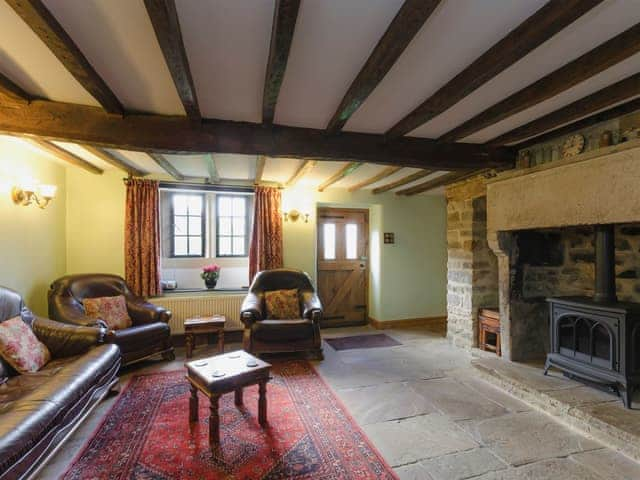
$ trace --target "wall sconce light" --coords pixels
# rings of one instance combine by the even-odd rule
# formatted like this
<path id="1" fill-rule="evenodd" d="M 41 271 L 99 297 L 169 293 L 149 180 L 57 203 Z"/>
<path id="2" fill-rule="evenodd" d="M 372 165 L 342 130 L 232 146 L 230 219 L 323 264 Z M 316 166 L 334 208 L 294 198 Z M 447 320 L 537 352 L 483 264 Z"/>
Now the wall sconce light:
<path id="1" fill-rule="evenodd" d="M 33 204 L 42 209 L 48 206 L 51 200 L 55 197 L 57 189 L 56 185 L 39 184 L 41 185 L 29 184 L 24 184 L 24 185 L 12 187 L 12 196 L 13 202 L 17 205 L 27 206 Z"/>
<path id="2" fill-rule="evenodd" d="M 298 221 L 302 215 L 303 217 L 304 215 L 304 223 L 308 223 L 310 215 L 307 213 L 303 214 L 297 210 L 296 209 L 292 209 L 288 212 L 284 212 L 284 218 L 285 222 L 286 222 L 290 221 L 294 223 Z"/>

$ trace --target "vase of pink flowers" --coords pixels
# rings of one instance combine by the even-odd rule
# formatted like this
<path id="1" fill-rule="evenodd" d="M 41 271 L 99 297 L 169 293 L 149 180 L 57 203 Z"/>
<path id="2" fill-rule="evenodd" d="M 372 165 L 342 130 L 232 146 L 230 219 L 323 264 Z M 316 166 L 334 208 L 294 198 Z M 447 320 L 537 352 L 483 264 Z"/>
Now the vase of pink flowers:
<path id="1" fill-rule="evenodd" d="M 217 281 L 219 277 L 220 271 L 220 266 L 216 264 L 206 265 L 202 270 L 201 277 L 204 281 L 207 289 L 213 289 L 216 287 Z"/>

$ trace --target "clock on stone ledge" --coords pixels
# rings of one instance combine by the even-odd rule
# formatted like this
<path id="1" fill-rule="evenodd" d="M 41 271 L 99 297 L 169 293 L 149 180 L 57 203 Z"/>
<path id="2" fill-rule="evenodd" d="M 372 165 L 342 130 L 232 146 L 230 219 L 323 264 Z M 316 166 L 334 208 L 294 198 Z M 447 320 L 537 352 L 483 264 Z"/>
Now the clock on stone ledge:
<path id="1" fill-rule="evenodd" d="M 584 136 L 580 134 L 576 134 L 569 137 L 564 143 L 562 149 L 562 158 L 569 158 L 577 155 L 583 151 L 585 144 L 585 140 Z"/>

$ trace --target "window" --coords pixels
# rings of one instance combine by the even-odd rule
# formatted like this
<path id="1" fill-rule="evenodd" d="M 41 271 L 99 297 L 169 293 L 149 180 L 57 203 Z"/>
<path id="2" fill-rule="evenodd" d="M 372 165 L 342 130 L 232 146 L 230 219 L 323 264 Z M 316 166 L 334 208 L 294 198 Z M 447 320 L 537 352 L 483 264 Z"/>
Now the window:
<path id="1" fill-rule="evenodd" d="M 193 258 L 214 259 L 219 257 L 240 258 L 248 256 L 253 206 L 253 195 L 248 192 L 223 192 L 200 190 L 183 190 L 161 189 L 160 203 L 162 256 L 167 259 Z M 181 263 L 175 264 L 170 262 L 166 264 L 179 268 Z M 185 262 L 181 264 L 196 265 L 201 263 Z"/>
<path id="2" fill-rule="evenodd" d="M 332 223 L 324 223 L 323 226 L 323 238 L 324 252 L 323 257 L 327 260 L 334 260 L 336 257 L 336 225 Z"/>
<path id="3" fill-rule="evenodd" d="M 346 259 L 357 259 L 358 255 L 357 253 L 358 247 L 358 224 L 347 224 L 345 229 L 346 241 Z"/>
<path id="4" fill-rule="evenodd" d="M 242 257 L 247 256 L 248 246 L 248 212 L 247 197 L 235 195 L 217 195 L 216 200 L 217 224 L 216 233 L 217 257 Z"/>
<path id="5" fill-rule="evenodd" d="M 171 255 L 174 257 L 204 257 L 205 240 L 204 231 L 205 224 L 204 209 L 204 196 L 201 194 L 174 194 L 171 199 L 171 217 L 173 229 L 172 240 L 172 250 Z"/>

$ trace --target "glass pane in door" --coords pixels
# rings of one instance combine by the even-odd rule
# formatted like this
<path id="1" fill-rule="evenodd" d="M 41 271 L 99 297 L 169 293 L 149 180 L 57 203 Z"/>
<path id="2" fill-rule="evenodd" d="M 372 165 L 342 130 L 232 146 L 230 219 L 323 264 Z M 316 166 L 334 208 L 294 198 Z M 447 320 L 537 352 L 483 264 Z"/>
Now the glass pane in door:
<path id="1" fill-rule="evenodd" d="M 358 231 L 357 224 L 347 224 L 345 229 L 346 241 L 346 259 L 357 259 Z"/>
<path id="2" fill-rule="evenodd" d="M 332 223 L 324 223 L 323 226 L 323 258 L 328 260 L 332 260 L 336 258 L 336 225 Z"/>

